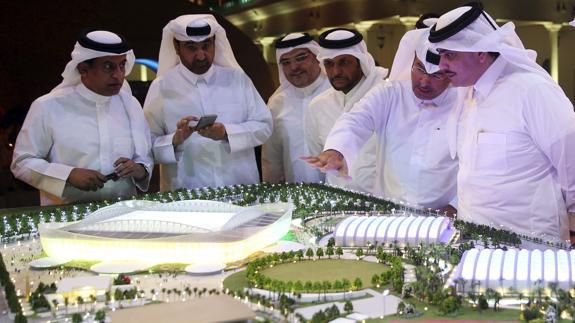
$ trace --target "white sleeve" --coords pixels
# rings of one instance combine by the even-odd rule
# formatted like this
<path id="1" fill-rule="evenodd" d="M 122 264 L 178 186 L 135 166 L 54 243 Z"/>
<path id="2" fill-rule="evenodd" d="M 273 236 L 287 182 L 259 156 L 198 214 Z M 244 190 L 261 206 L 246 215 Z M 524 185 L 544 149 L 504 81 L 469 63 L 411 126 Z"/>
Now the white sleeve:
<path id="1" fill-rule="evenodd" d="M 315 99 L 313 99 L 304 113 L 304 135 L 305 147 L 304 152 L 306 156 L 317 156 L 322 152 L 323 148 L 323 144 L 320 139 L 319 132 L 320 127 L 318 121 L 317 123 L 316 117 L 318 114 L 320 101 Z"/>
<path id="2" fill-rule="evenodd" d="M 280 183 L 285 181 L 285 172 L 283 162 L 283 142 L 277 126 L 277 120 L 274 116 L 273 120 L 274 124 L 274 129 L 269 139 L 262 147 L 262 175 L 263 181 L 273 183 Z M 272 97 L 269 102 L 270 111 L 272 112 L 272 116 L 274 115 L 273 111 L 274 104 L 277 100 L 279 105 L 283 101 L 279 98 L 275 99 Z"/>
<path id="3" fill-rule="evenodd" d="M 132 135 L 134 141 L 135 151 L 132 157 L 133 161 L 142 165 L 146 169 L 148 176 L 140 180 L 137 180 L 132 177 L 132 182 L 142 191 L 147 191 L 149 187 L 154 165 L 151 148 L 151 136 L 150 131 L 140 104 L 134 97 L 130 95 L 128 102 L 125 102 L 127 111 L 130 118 L 130 123 Z"/>
<path id="4" fill-rule="evenodd" d="M 557 179 L 561 186 L 565 199 L 567 210 L 571 213 L 575 213 L 575 148 L 575 115 L 572 105 L 560 88 L 549 84 L 538 85 L 529 90 L 525 99 L 524 119 L 532 137 L 538 146 L 546 155 L 557 172 Z"/>
<path id="5" fill-rule="evenodd" d="M 381 84 L 368 91 L 364 97 L 354 105 L 352 109 L 348 112 L 339 117 L 329 134 L 323 149 L 326 150 L 331 149 L 339 151 L 344 157 L 347 163 L 348 169 L 352 169 L 357 160 L 358 155 L 362 147 L 370 138 L 374 132 L 384 132 L 391 106 L 391 102 L 389 96 L 391 89 L 387 84 Z"/>
<path id="6" fill-rule="evenodd" d="M 271 135 L 273 127 L 271 114 L 265 103 L 259 94 L 248 76 L 244 74 L 240 86 L 244 89 L 245 97 L 244 104 L 247 111 L 247 116 L 246 120 L 240 123 L 224 123 L 228 139 L 230 151 L 235 152 L 253 148 L 263 144 Z"/>
<path id="7" fill-rule="evenodd" d="M 168 129 L 165 123 L 163 101 L 160 83 L 160 79 L 156 79 L 151 85 L 148 91 L 144 105 L 144 111 L 146 119 L 148 123 L 151 134 L 152 149 L 154 158 L 157 163 L 166 164 L 176 163 L 178 159 L 177 153 L 173 146 L 172 141 L 174 133 L 167 133 Z M 181 155 L 181 150 L 178 154 Z"/>
<path id="8" fill-rule="evenodd" d="M 48 160 L 49 154 L 53 144 L 50 124 L 46 124 L 44 113 L 47 107 L 42 104 L 35 101 L 30 108 L 20 132 L 17 138 L 12 160 L 11 169 L 15 177 L 40 190 L 61 198 L 62 196 L 68 176 L 74 167 L 58 163 L 53 163 Z"/>

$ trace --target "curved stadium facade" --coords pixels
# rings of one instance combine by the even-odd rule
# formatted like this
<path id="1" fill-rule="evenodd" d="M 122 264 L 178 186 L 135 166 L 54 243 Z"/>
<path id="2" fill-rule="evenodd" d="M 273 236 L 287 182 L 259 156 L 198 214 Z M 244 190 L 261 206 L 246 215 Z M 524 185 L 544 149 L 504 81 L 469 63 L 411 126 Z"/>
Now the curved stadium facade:
<path id="1" fill-rule="evenodd" d="M 365 246 L 369 243 L 392 243 L 395 241 L 400 244 L 406 244 L 415 245 L 421 243 L 427 244 L 441 242 L 447 242 L 453 237 L 454 233 L 450 219 L 446 217 L 406 216 L 351 216 L 339 222 L 335 229 L 334 234 L 336 245 L 346 247 L 352 247 Z"/>
<path id="2" fill-rule="evenodd" d="M 227 263 L 243 259 L 280 239 L 288 232 L 292 217 L 293 205 L 288 203 L 277 203 L 263 204 L 250 207 L 242 207 L 223 202 L 199 200 L 190 200 L 167 203 L 133 200 L 120 202 L 97 210 L 81 221 L 73 223 L 46 223 L 39 228 L 42 247 L 48 256 L 58 258 L 96 261 L 134 261 L 154 263 L 173 263 L 198 264 Z"/>
<path id="3" fill-rule="evenodd" d="M 511 249 L 507 250 L 497 249 L 476 249 L 465 251 L 460 262 L 454 272 L 453 281 L 459 280 L 465 285 L 470 286 L 471 282 L 479 283 L 480 289 L 484 290 L 488 288 L 497 289 L 513 287 L 516 291 L 527 291 L 539 287 L 546 288 L 551 283 L 557 283 L 557 288 L 570 289 L 575 283 L 575 250 L 568 251 L 564 250 L 542 250 Z"/>

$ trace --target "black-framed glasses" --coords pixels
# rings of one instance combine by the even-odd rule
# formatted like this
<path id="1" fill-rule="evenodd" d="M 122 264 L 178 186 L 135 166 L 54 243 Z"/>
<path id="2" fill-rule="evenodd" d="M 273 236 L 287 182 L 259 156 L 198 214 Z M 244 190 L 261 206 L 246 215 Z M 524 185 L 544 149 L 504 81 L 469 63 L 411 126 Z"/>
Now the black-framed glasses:
<path id="1" fill-rule="evenodd" d="M 424 75 L 438 81 L 443 81 L 447 79 L 448 77 L 445 73 L 441 72 L 437 72 L 430 74 L 420 65 L 416 64 L 412 64 L 412 71 L 413 71 L 423 76 Z"/>
<path id="2" fill-rule="evenodd" d="M 310 54 L 309 52 L 305 52 L 297 55 L 295 57 L 291 58 L 280 59 L 279 64 L 282 66 L 288 66 L 293 63 L 299 63 L 303 62 L 307 59 Z"/>

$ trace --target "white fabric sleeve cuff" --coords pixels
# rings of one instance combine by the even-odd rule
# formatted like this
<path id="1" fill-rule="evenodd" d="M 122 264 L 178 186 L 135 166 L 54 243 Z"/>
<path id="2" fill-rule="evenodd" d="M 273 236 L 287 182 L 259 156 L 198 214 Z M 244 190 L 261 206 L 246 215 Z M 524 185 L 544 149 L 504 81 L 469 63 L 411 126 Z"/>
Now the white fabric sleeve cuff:
<path id="1" fill-rule="evenodd" d="M 67 179 L 74 167 L 62 164 L 54 163 L 50 163 L 47 169 L 43 173 L 40 180 L 39 187 L 41 190 L 53 195 L 61 198 L 63 194 L 66 184 Z"/>
<path id="2" fill-rule="evenodd" d="M 238 147 L 244 147 L 245 145 L 241 135 L 244 131 L 243 127 L 239 125 L 233 124 L 224 124 L 226 131 L 227 137 L 228 139 L 226 147 L 230 153 L 238 151 Z"/>
<path id="3" fill-rule="evenodd" d="M 145 192 L 149 189 L 149 185 L 151 178 L 153 169 L 153 165 L 149 165 L 141 161 L 133 160 L 137 163 L 143 165 L 147 172 L 147 176 L 141 180 L 136 180 L 136 179 L 132 177 L 132 181 L 134 184 L 140 191 Z"/>
<path id="4" fill-rule="evenodd" d="M 178 159 L 176 155 L 176 150 L 182 149 L 180 144 L 175 150 L 172 141 L 174 133 L 166 135 L 157 137 L 153 144 L 153 150 L 154 160 L 158 163 L 164 164 L 168 164 L 177 163 Z"/>

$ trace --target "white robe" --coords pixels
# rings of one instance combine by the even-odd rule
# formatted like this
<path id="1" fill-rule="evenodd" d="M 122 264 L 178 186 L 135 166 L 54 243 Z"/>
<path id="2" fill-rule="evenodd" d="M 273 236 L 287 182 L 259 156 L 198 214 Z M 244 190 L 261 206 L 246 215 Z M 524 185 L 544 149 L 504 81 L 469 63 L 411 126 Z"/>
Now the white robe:
<path id="1" fill-rule="evenodd" d="M 96 170 L 105 175 L 115 172 L 113 164 L 120 157 L 130 158 L 136 162 L 144 164 L 151 175 L 153 165 L 149 141 L 149 131 L 140 104 L 133 96 L 123 93 L 109 97 L 96 94 L 80 84 L 54 91 L 35 100 L 31 106 L 16 142 L 11 169 L 15 176 L 40 190 L 41 205 L 47 205 L 108 199 L 114 199 L 118 197 L 130 197 L 136 194 L 136 186 L 142 190 L 147 190 L 150 176 L 140 182 L 129 179 L 121 179 L 117 181 L 107 181 L 102 189 L 94 192 L 78 190 L 65 182 L 74 167 Z M 131 127 L 136 129 L 137 134 L 132 134 Z M 133 140 L 143 141 L 137 144 Z"/>
<path id="2" fill-rule="evenodd" d="M 274 183 L 287 182 L 293 183 L 302 182 L 319 182 L 323 177 L 319 170 L 310 167 L 298 157 L 310 155 L 305 145 L 304 134 L 304 116 L 311 100 L 331 86 L 326 76 L 321 72 L 319 76 L 311 85 L 304 88 L 297 88 L 291 85 L 280 87 L 268 101 L 268 106 L 272 114 L 274 122 L 274 129 L 272 135 L 263 147 L 262 154 L 263 181 Z"/>
<path id="3" fill-rule="evenodd" d="M 457 152 L 460 162 L 458 180 L 459 215 L 462 219 L 539 237 L 545 240 L 569 239 L 567 211 L 575 212 L 575 116 L 572 105 L 560 88 L 540 75 L 520 69 L 499 58 L 492 64 L 471 89 L 469 100 L 455 112 L 451 123 L 450 142 L 457 146 Z"/>
<path id="4" fill-rule="evenodd" d="M 324 149 L 324 145 L 330 131 L 338 118 L 344 113 L 350 111 L 354 103 L 361 99 L 368 91 L 379 83 L 385 83 L 383 79 L 388 71 L 378 68 L 371 72 L 376 74 L 368 78 L 364 78 L 350 91 L 346 94 L 331 87 L 313 99 L 308 110 L 305 119 L 305 132 L 306 144 L 309 150 L 311 156 L 318 156 Z M 366 145 L 361 148 L 360 156 L 361 154 L 360 162 L 355 163 L 348 171 L 351 180 L 345 179 L 335 174 L 326 174 L 326 182 L 332 185 L 343 187 L 347 189 L 360 191 L 368 193 L 372 193 L 375 185 L 376 161 L 376 156 L 380 153 L 376 144 L 376 137 L 373 135 Z"/>
<path id="5" fill-rule="evenodd" d="M 247 184 L 260 182 L 253 148 L 264 143 L 272 133 L 272 118 L 268 109 L 247 75 L 242 70 L 214 65 L 203 75 L 195 75 L 180 63 L 152 82 L 143 108 L 152 134 L 154 157 L 157 163 L 162 164 L 160 168 L 160 187 L 163 192 L 180 188 L 214 187 L 237 184 Z M 189 115 L 199 116 L 216 113 L 218 122 L 223 123 L 226 129 L 228 140 L 215 141 L 193 133 L 185 142 L 174 149 L 172 142 L 178 120 Z"/>
<path id="6" fill-rule="evenodd" d="M 406 202 L 412 205 L 435 209 L 450 204 L 456 207 L 456 182 L 458 161 L 450 157 L 446 134 L 446 125 L 451 110 L 457 102 L 457 94 L 455 89 L 448 89 L 432 101 L 423 101 L 414 96 L 410 81 L 393 81 L 378 85 L 366 94 L 349 112 L 342 115 L 332 129 L 327 139 L 324 149 L 333 149 L 342 153 L 349 166 L 353 168 L 356 163 L 361 161 L 360 149 L 375 132 L 378 150 L 382 152 L 377 155 L 374 195 Z"/>

